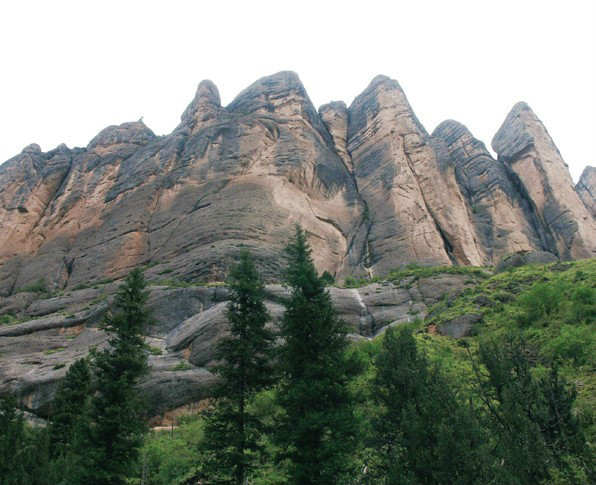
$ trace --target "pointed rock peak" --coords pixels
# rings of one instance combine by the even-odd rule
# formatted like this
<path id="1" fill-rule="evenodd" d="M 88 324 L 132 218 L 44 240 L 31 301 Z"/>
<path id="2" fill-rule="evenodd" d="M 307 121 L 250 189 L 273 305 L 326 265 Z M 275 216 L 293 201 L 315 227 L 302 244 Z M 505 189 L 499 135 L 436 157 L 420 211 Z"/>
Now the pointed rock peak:
<path id="1" fill-rule="evenodd" d="M 97 147 L 107 147 L 119 144 L 132 144 L 141 146 L 146 144 L 155 138 L 155 134 L 146 126 L 142 120 L 132 122 L 126 122 L 119 125 L 111 125 L 104 129 L 95 137 L 91 141 L 86 148 L 90 150 Z"/>
<path id="2" fill-rule="evenodd" d="M 363 92 L 354 99 L 349 108 L 350 111 L 358 110 L 365 107 L 369 110 L 378 110 L 381 106 L 385 107 L 398 104 L 403 105 L 411 112 L 411 108 L 403 90 L 397 81 L 384 75 L 376 75 Z"/>
<path id="3" fill-rule="evenodd" d="M 463 124 L 455 120 L 450 119 L 442 122 L 436 127 L 432 134 L 433 137 L 441 138 L 450 146 L 460 141 L 463 143 L 470 143 L 484 151 L 490 156 L 490 155 L 483 142 L 474 137 L 471 131 Z"/>
<path id="4" fill-rule="evenodd" d="M 432 133 L 433 136 L 440 136 L 445 133 L 454 131 L 463 132 L 469 132 L 467 127 L 461 123 L 457 121 L 452 119 L 448 119 L 443 121 L 436 127 Z"/>
<path id="5" fill-rule="evenodd" d="M 455 120 L 450 119 L 442 122 L 438 125 L 432 133 L 432 137 L 441 139 L 446 145 L 457 160 L 480 155 L 487 157 L 494 160 L 484 143 L 475 137 L 465 125 Z M 454 152 L 458 150 L 463 150 L 462 154 Z"/>
<path id="6" fill-rule="evenodd" d="M 274 74 L 260 78 L 237 95 L 230 105 L 234 105 L 245 99 L 260 95 L 273 96 L 279 94 L 284 94 L 293 91 L 299 92 L 302 96 L 307 96 L 306 91 L 297 73 L 290 71 L 281 71 Z"/>
<path id="7" fill-rule="evenodd" d="M 596 167 L 587 165 L 584 169 L 580 177 L 580 180 L 589 177 L 595 177 L 596 179 Z"/>
<path id="8" fill-rule="evenodd" d="M 220 93 L 216 85 L 210 80 L 204 80 L 199 83 L 195 96 L 195 100 L 199 100 L 204 103 L 210 103 L 216 106 L 220 107 L 221 105 Z"/>
<path id="9" fill-rule="evenodd" d="M 23 149 L 21 153 L 41 153 L 41 149 L 39 145 L 35 143 L 31 143 L 33 144 L 30 144 L 24 148 Z"/>
<path id="10" fill-rule="evenodd" d="M 380 75 L 375 76 L 364 91 L 360 96 L 362 96 L 371 93 L 375 93 L 384 90 L 397 90 L 403 93 L 403 89 L 397 80 L 391 78 L 385 75 L 380 74 Z"/>
<path id="11" fill-rule="evenodd" d="M 276 112 L 283 116 L 290 116 L 310 111 L 316 112 L 300 79 L 294 71 L 283 71 L 261 78 L 237 95 L 235 99 L 226 108 L 231 111 L 247 114 L 258 113 L 266 114 Z"/>
<path id="12" fill-rule="evenodd" d="M 46 153 L 46 158 L 51 158 L 58 155 L 63 155 L 68 153 L 71 151 L 65 143 L 62 143 L 58 145 L 58 146 L 51 150 Z"/>
<path id="13" fill-rule="evenodd" d="M 347 112 L 347 107 L 345 102 L 341 101 L 331 101 L 331 102 L 324 104 L 319 107 L 319 112 L 323 117 L 323 113 L 340 113 Z"/>
<path id="14" fill-rule="evenodd" d="M 178 128 L 183 127 L 199 128 L 204 122 L 217 117 L 217 113 L 222 111 L 219 91 L 215 84 L 209 80 L 204 80 L 199 83 L 193 100 L 188 106 L 181 117 L 181 124 Z"/>
<path id="15" fill-rule="evenodd" d="M 515 156 L 534 144 L 535 141 L 533 131 L 528 127 L 527 122 L 534 124 L 539 124 L 542 129 L 546 131 L 540 121 L 527 103 L 520 101 L 515 104 L 506 117 L 503 123 L 493 138 L 491 145 L 494 151 L 504 160 L 512 160 Z"/>
<path id="16" fill-rule="evenodd" d="M 582 173 L 578 182 L 577 187 L 584 186 L 596 199 L 596 167 L 590 166 L 586 166 Z"/>
<path id="17" fill-rule="evenodd" d="M 353 133 L 367 125 L 371 117 L 375 117 L 385 111 L 387 112 L 383 116 L 387 116 L 395 120 L 396 118 L 408 119 L 414 124 L 422 135 L 427 136 L 428 134 L 423 126 L 419 121 L 413 111 L 405 93 L 399 83 L 395 80 L 383 75 L 377 75 L 369 84 L 365 90 L 353 100 L 349 108 L 350 116 L 350 132 Z"/>

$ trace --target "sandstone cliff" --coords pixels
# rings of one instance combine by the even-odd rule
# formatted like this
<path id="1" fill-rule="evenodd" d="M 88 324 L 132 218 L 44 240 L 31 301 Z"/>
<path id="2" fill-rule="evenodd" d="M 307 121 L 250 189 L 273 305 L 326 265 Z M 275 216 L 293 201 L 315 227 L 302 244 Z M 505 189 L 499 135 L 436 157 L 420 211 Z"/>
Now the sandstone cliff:
<path id="1" fill-rule="evenodd" d="M 515 105 L 493 139 L 492 146 L 502 161 L 510 166 L 520 185 L 520 190 L 529 200 L 538 218 L 547 239 L 547 249 L 565 259 L 587 258 L 596 256 L 596 224 L 576 192 L 567 166 L 543 124 L 526 103 L 521 102 Z"/>
<path id="2" fill-rule="evenodd" d="M 594 219 L 596 219 L 596 167 L 587 166 L 584 170 L 576 186 L 576 190 L 580 196 L 586 207 Z"/>
<path id="3" fill-rule="evenodd" d="M 261 268 L 271 279 L 276 278 L 283 263 L 282 248 L 295 222 L 303 225 L 310 234 L 317 266 L 342 278 L 351 274 L 381 275 L 412 262 L 424 265 L 491 265 L 511 251 L 549 251 L 564 259 L 592 257 L 596 249 L 596 223 L 593 218 L 593 181 L 586 175 L 575 191 L 567 167 L 542 124 L 525 104 L 516 105 L 492 142 L 499 156 L 497 160 L 459 122 L 443 122 L 431 136 L 418 120 L 398 82 L 378 75 L 349 107 L 338 101 L 315 109 L 296 73 L 282 72 L 261 79 L 240 93 L 227 107 L 222 106 L 216 85 L 209 81 L 201 82 L 178 127 L 169 135 L 157 136 L 140 121 L 105 128 L 84 148 L 70 149 L 63 145 L 45 153 L 34 143 L 0 167 L 0 295 L 8 296 L 19 289 L 42 281 L 51 291 L 109 278 L 118 279 L 136 265 L 150 265 L 149 278 L 167 274 L 186 280 L 222 280 L 240 246 L 253 250 Z"/>

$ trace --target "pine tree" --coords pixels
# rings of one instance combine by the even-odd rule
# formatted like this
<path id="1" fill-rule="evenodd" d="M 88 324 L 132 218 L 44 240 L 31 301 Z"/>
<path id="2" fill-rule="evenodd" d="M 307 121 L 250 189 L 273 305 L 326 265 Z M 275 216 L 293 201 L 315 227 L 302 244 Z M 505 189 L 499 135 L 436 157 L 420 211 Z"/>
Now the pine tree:
<path id="1" fill-rule="evenodd" d="M 461 401 L 439 368 L 432 367 L 424 354 L 418 350 L 416 340 L 408 327 L 397 329 L 388 329 L 383 338 L 382 349 L 375 362 L 376 372 L 373 395 L 381 411 L 374 421 L 374 439 L 371 445 L 380 452 L 380 471 L 376 475 L 389 484 L 399 483 L 418 484 L 464 484 L 480 482 L 486 471 L 484 445 L 486 437 L 471 407 Z"/>
<path id="2" fill-rule="evenodd" d="M 350 370 L 346 354 L 347 342 L 345 325 L 335 312 L 331 299 L 315 269 L 305 232 L 299 226 L 286 249 L 288 260 L 286 280 L 291 292 L 281 324 L 282 334 L 285 340 L 280 352 L 280 368 L 283 374 L 278 395 L 279 403 L 284 411 L 284 416 L 278 427 L 278 441 L 283 450 L 280 458 L 289 461 L 289 482 L 303 485 L 344 483 L 351 470 L 353 459 L 355 423 L 352 402 L 348 387 Z"/>
<path id="3" fill-rule="evenodd" d="M 484 403 L 488 412 L 491 432 L 497 442 L 493 452 L 501 461 L 499 481 L 509 483 L 530 484 L 557 481 L 563 484 L 594 480 L 594 462 L 587 447 L 585 434 L 572 410 L 576 395 L 572 387 L 559 375 L 556 369 L 551 369 L 548 376 L 538 379 L 531 370 L 535 359 L 534 352 L 523 337 L 511 334 L 500 340 L 484 342 L 480 345 L 478 353 L 480 362 L 486 370 L 487 374 L 476 363 L 475 368 L 478 379 L 476 391 Z"/>
<path id="4" fill-rule="evenodd" d="M 50 418 L 49 432 L 50 446 L 53 457 L 65 455 L 69 447 L 72 447 L 74 440 L 74 432 L 81 417 L 86 410 L 89 397 L 89 390 L 91 382 L 91 376 L 88 363 L 85 359 L 79 359 L 70 366 L 57 392 L 53 402 L 52 414 Z"/>
<path id="5" fill-rule="evenodd" d="M 219 377 L 219 382 L 214 391 L 214 409 L 208 414 L 206 431 L 208 459 L 206 470 L 210 476 L 211 483 L 231 483 L 243 485 L 258 456 L 258 443 L 262 433 L 262 424 L 246 409 L 254 395 L 272 383 L 273 378 L 272 357 L 274 336 L 266 326 L 270 316 L 264 302 L 264 284 L 251 256 L 247 251 L 242 251 L 239 262 L 230 272 L 229 283 L 232 294 L 227 310 L 229 333 L 218 345 L 216 359 L 219 363 L 214 370 Z"/>
<path id="6" fill-rule="evenodd" d="M 109 348 L 92 354 L 92 362 L 95 378 L 88 414 L 82 418 L 82 433 L 76 447 L 81 451 L 82 475 L 77 478 L 78 482 L 88 485 L 118 485 L 124 483 L 136 459 L 146 430 L 143 418 L 143 404 L 137 389 L 138 380 L 146 373 L 148 368 L 143 333 L 150 317 L 145 305 L 148 297 L 142 272 L 136 268 L 128 276 L 119 289 L 115 299 L 116 312 L 107 317 L 103 327 L 110 335 Z"/>
<path id="7" fill-rule="evenodd" d="M 0 483 L 8 485 L 19 484 L 23 483 L 25 472 L 24 443 L 25 439 L 24 420 L 23 416 L 17 409 L 16 399 L 11 394 L 0 399 Z"/>

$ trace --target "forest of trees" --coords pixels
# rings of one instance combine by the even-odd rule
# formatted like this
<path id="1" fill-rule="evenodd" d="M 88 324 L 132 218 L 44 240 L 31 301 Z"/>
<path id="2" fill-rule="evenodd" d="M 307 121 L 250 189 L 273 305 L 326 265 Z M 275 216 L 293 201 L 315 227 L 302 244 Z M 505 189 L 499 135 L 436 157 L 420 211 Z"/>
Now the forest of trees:
<path id="1" fill-rule="evenodd" d="M 298 226 L 286 249 L 287 265 L 282 281 L 291 291 L 278 330 L 274 330 L 265 302 L 265 285 L 249 252 L 243 251 L 227 280 L 233 296 L 227 310 L 229 333 L 218 345 L 214 373 L 220 378 L 206 411 L 184 418 L 174 433 L 148 432 L 143 412 L 143 401 L 137 385 L 148 370 L 144 330 L 152 319 L 145 306 L 148 295 L 141 270 L 133 270 L 118 290 L 113 312 L 102 324 L 110 336 L 108 347 L 72 364 L 56 395 L 51 418 L 45 428 L 27 425 L 14 397 L 0 399 L 0 481 L 1 485 L 146 484 L 293 484 L 308 485 L 387 484 L 589 484 L 596 480 L 591 417 L 578 412 L 576 388 L 560 371 L 557 359 L 542 359 L 525 333 L 510 331 L 481 340 L 474 348 L 461 348 L 467 356 L 465 377 L 429 355 L 414 324 L 390 328 L 379 338 L 366 344 L 350 343 L 346 324 L 336 315 L 327 286 L 328 278 L 316 273 L 306 232 Z M 525 312 L 516 325 L 527 326 L 546 313 L 537 303 L 555 298 L 529 294 Z M 595 316 L 590 294 L 574 318 L 588 320 Z"/>

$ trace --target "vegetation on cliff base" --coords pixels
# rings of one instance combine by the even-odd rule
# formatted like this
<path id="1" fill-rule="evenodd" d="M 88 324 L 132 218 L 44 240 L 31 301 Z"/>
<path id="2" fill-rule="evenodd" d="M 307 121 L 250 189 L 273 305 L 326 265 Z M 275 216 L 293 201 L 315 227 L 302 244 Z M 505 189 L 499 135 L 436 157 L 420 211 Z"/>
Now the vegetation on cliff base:
<path id="1" fill-rule="evenodd" d="M 476 285 L 433 306 L 426 320 L 390 330 L 377 339 L 351 344 L 342 351 L 354 374 L 347 382 L 352 411 L 350 424 L 355 440 L 351 454 L 338 453 L 335 465 L 346 472 L 341 483 L 380 484 L 402 483 L 419 484 L 459 483 L 580 484 L 595 482 L 596 336 L 596 259 L 576 262 L 525 266 L 475 279 Z M 205 465 L 209 447 L 203 415 L 185 416 L 173 431 L 154 431 L 147 435 L 135 466 L 125 481 L 132 484 L 170 484 L 212 483 Z M 258 440 L 260 452 L 246 482 L 254 484 L 291 484 L 292 465 L 275 433 L 287 412 L 279 395 L 284 386 L 278 384 L 254 394 L 247 403 L 247 412 L 261 423 L 263 431 Z M 21 464 L 3 473 L 21 474 L 21 479 L 7 483 L 37 483 L 30 478 L 48 476 L 43 444 L 48 441 L 41 430 L 28 428 L 5 402 L 0 417 L 11 432 L 1 435 L 0 452 L 22 457 Z M 472 313 L 482 316 L 467 336 L 458 340 L 440 336 L 436 330 L 454 317 Z M 37 465 L 30 467 L 26 481 L 21 471 L 34 461 Z"/>

